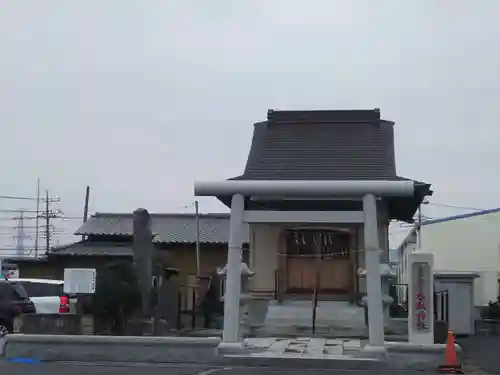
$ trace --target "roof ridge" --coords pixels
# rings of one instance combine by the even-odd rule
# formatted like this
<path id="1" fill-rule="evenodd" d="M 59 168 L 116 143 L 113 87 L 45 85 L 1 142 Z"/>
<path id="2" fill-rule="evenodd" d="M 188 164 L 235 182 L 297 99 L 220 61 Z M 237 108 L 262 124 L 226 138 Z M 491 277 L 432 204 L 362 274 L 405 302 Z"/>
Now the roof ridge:
<path id="1" fill-rule="evenodd" d="M 129 217 L 133 216 L 133 212 L 126 212 L 122 213 L 116 212 L 96 212 L 90 217 L 108 217 L 112 216 L 121 217 Z M 150 216 L 155 217 L 153 216 L 160 217 L 192 217 L 196 216 L 196 213 L 159 213 L 153 212 L 155 213 L 149 212 Z M 217 217 L 225 218 L 229 217 L 229 213 L 219 212 L 221 213 L 199 213 L 199 217 L 219 218 Z"/>
<path id="2" fill-rule="evenodd" d="M 277 110 L 269 109 L 267 113 L 268 122 L 283 122 L 287 123 L 300 122 L 324 122 L 329 123 L 344 122 L 371 122 L 380 121 L 380 109 L 376 108 L 374 109 L 352 109 L 330 110 L 323 110 L 319 109 L 311 110 Z"/>

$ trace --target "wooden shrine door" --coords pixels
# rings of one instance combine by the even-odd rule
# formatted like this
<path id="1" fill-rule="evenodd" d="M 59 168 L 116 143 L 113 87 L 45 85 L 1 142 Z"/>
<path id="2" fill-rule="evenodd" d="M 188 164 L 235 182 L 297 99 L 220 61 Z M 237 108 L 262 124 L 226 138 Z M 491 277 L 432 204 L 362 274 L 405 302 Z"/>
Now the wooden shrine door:
<path id="1" fill-rule="evenodd" d="M 319 293 L 330 294 L 347 294 L 352 292 L 352 278 L 353 266 L 349 256 L 352 244 L 351 233 L 338 230 L 307 230 L 288 231 L 286 235 L 286 262 L 284 262 L 286 270 L 286 292 L 297 294 L 305 293 L 309 294 L 313 292 L 316 285 Z"/>

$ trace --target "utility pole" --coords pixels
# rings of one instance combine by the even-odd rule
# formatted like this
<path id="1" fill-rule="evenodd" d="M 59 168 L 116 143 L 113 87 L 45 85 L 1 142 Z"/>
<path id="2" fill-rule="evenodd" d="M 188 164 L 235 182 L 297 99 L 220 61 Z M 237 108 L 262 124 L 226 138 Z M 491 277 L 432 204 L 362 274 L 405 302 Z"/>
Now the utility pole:
<path id="1" fill-rule="evenodd" d="M 48 252 L 50 249 L 50 212 L 49 207 L 50 209 L 50 203 L 48 190 L 46 190 L 45 209 L 45 217 L 46 221 L 45 225 L 46 245 L 46 251 Z"/>
<path id="2" fill-rule="evenodd" d="M 83 222 L 85 223 L 87 221 L 89 208 L 90 190 L 90 186 L 86 186 L 85 200 L 84 205 L 84 209 Z"/>
<path id="3" fill-rule="evenodd" d="M 35 257 L 38 257 L 38 250 L 39 232 L 39 228 L 40 208 L 40 178 L 37 178 L 37 187 L 36 208 L 36 217 L 35 221 L 36 221 L 35 226 L 36 228 L 35 241 Z"/>
<path id="4" fill-rule="evenodd" d="M 87 221 L 88 217 L 89 204 L 90 194 L 90 186 L 86 186 L 85 199 L 84 204 L 83 223 L 84 223 Z M 82 235 L 82 240 L 85 240 L 86 236 L 84 235 Z"/>
<path id="5" fill-rule="evenodd" d="M 418 221 L 417 240 L 417 248 L 420 250 L 422 246 L 422 203 L 419 207 L 418 214 Z"/>
<path id="6" fill-rule="evenodd" d="M 198 200 L 195 201 L 196 229 L 196 256 L 197 276 L 200 276 L 200 241 L 199 234 L 200 236 L 199 209 L 199 204 Z"/>

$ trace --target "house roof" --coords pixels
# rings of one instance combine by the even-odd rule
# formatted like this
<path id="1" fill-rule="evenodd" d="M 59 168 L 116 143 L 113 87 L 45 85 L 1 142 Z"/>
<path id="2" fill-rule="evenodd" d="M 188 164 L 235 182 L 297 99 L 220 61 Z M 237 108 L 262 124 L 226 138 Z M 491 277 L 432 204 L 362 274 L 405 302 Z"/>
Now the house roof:
<path id="1" fill-rule="evenodd" d="M 151 228 L 154 235 L 153 242 L 160 243 L 196 243 L 196 214 L 152 214 L 151 215 Z M 75 235 L 114 236 L 131 236 L 133 225 L 133 214 L 129 213 L 96 213 L 87 220 L 75 233 Z M 200 243 L 205 243 L 224 244 L 228 242 L 229 232 L 229 214 L 225 213 L 199 214 L 199 237 Z M 243 233 L 245 242 L 249 242 L 249 226 L 244 224 Z"/>
<path id="2" fill-rule="evenodd" d="M 33 256 L 15 257 L 17 256 L 3 258 L 3 265 L 5 266 L 9 266 L 14 265 L 18 263 L 24 262 L 25 263 L 29 262 L 32 263 L 43 262 L 47 261 L 47 259 L 46 255 L 42 255 L 38 256 Z"/>
<path id="3" fill-rule="evenodd" d="M 253 138 L 244 173 L 232 179 L 246 180 L 410 180 L 396 175 L 393 122 L 382 120 L 378 109 L 370 110 L 306 111 L 280 111 L 268 110 L 267 121 L 254 124 Z M 407 221 L 412 221 L 413 216 L 424 197 L 431 194 L 430 185 L 415 181 L 415 196 L 410 198 L 401 198 L 387 199 L 391 218 Z M 228 197 L 217 197 L 227 206 L 230 200 Z"/>
<path id="4" fill-rule="evenodd" d="M 54 247 L 49 251 L 49 255 L 68 255 L 91 256 L 95 255 L 104 256 L 133 256 L 133 251 L 132 246 L 128 243 L 99 242 L 87 241 L 80 241 L 75 243 Z"/>
<path id="5" fill-rule="evenodd" d="M 469 218 L 491 214 L 500 212 L 500 208 L 492 208 L 463 214 L 444 217 L 435 219 L 431 219 L 423 220 L 421 224 L 417 223 L 415 224 L 398 247 L 398 250 L 401 251 L 405 248 L 408 243 L 413 242 L 417 231 L 420 225 L 424 226 L 446 222 Z"/>

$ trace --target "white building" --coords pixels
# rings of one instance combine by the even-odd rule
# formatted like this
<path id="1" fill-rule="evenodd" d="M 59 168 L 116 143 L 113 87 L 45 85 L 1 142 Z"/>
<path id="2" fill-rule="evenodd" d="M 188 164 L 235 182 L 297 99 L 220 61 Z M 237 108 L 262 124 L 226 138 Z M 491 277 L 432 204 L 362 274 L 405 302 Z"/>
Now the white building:
<path id="1" fill-rule="evenodd" d="M 407 285 L 407 254 L 416 251 L 422 251 L 434 253 L 435 272 L 473 272 L 479 275 L 474 284 L 474 306 L 484 306 L 490 301 L 496 301 L 500 293 L 500 208 L 496 208 L 477 212 L 431 220 L 423 221 L 420 232 L 417 224 L 403 241 L 398 248 L 399 257 L 398 274 L 398 283 Z"/>

